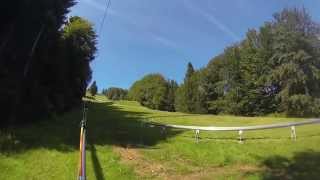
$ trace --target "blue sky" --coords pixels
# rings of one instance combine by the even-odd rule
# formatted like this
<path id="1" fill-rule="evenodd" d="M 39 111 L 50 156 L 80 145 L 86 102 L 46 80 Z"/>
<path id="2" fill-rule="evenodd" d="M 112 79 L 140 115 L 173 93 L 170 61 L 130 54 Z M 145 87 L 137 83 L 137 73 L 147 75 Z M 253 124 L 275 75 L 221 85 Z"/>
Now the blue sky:
<path id="1" fill-rule="evenodd" d="M 272 19 L 272 14 L 286 7 L 305 7 L 309 12 L 314 20 L 320 22 L 320 1 L 316 0 L 308 0 L 304 1 L 298 0 L 215 0 L 111 0 L 111 5 L 103 27 L 100 32 L 100 27 L 105 7 L 106 0 L 80 0 L 77 5 L 72 8 L 70 15 L 76 15 L 84 17 L 93 23 L 99 36 L 98 39 L 98 49 L 97 57 L 91 65 L 93 72 L 93 80 L 97 81 L 99 89 L 105 88 L 113 86 L 125 88 L 129 88 L 133 82 L 139 79 L 149 73 L 161 73 L 167 78 L 176 80 L 181 83 L 186 70 L 186 66 L 189 61 L 197 68 L 203 67 L 208 63 L 210 59 L 223 51 L 225 47 L 239 41 L 244 38 L 246 31 L 250 28 L 257 28 L 265 22 Z"/>

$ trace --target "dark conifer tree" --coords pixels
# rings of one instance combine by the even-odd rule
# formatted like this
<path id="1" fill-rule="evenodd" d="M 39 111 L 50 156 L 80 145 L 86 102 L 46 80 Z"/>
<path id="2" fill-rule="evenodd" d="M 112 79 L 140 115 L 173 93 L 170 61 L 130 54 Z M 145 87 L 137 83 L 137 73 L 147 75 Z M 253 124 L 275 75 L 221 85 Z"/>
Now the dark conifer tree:
<path id="1" fill-rule="evenodd" d="M 98 88 L 96 84 L 96 80 L 95 82 L 94 80 L 89 89 L 90 94 L 93 96 L 95 96 L 97 94 Z"/>

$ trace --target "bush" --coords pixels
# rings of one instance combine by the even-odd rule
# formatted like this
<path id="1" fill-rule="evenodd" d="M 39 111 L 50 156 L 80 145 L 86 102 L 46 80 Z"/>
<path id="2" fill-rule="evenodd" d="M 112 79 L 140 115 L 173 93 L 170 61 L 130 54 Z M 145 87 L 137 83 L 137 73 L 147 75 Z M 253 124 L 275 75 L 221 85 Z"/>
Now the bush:
<path id="1" fill-rule="evenodd" d="M 164 110 L 168 110 L 167 98 L 168 90 L 168 83 L 165 79 L 161 74 L 150 74 L 145 76 L 140 80 L 136 81 L 130 89 L 128 95 L 131 100 L 135 100 L 139 102 L 142 105 L 148 107 L 152 109 Z"/>
<path id="2" fill-rule="evenodd" d="M 305 95 L 292 95 L 294 96 L 290 96 L 288 100 L 288 112 L 287 112 L 289 116 L 296 116 L 301 117 L 314 116 L 318 114 L 319 112 L 316 107 L 318 106 L 319 108 L 319 105 L 315 104 L 318 102 L 314 100 L 313 99 L 311 96 Z"/>
<path id="3" fill-rule="evenodd" d="M 107 98 L 111 100 L 123 100 L 127 99 L 128 90 L 120 88 L 115 87 L 111 87 L 106 90 L 102 92 L 104 93 L 102 94 L 106 95 Z"/>

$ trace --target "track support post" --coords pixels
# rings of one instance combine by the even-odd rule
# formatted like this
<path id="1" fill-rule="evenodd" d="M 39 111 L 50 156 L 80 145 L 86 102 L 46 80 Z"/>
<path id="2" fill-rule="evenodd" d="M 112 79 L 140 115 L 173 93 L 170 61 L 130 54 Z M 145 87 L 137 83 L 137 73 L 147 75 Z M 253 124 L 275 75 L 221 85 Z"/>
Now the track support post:
<path id="1" fill-rule="evenodd" d="M 242 144 L 243 143 L 243 139 L 242 134 L 243 136 L 243 130 L 239 130 L 238 132 L 239 136 L 239 143 Z"/>
<path id="2" fill-rule="evenodd" d="M 295 141 L 296 141 L 297 138 L 296 133 L 295 126 L 291 126 L 291 139 Z"/>
<path id="3" fill-rule="evenodd" d="M 198 129 L 196 129 L 195 132 L 195 138 L 197 144 L 199 141 L 200 134 L 200 130 Z"/>

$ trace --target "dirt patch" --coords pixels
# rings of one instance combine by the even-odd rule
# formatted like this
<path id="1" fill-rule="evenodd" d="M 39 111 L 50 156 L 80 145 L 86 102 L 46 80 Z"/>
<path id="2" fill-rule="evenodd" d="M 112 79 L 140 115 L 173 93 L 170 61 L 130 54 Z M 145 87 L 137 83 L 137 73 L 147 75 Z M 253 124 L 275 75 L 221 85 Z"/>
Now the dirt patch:
<path id="1" fill-rule="evenodd" d="M 129 146 L 124 147 L 114 146 L 113 148 L 115 152 L 116 152 L 120 155 L 121 159 L 122 162 L 131 166 L 134 167 L 135 172 L 140 176 L 143 177 L 164 177 L 166 174 L 166 170 L 163 165 L 146 159 L 144 158 L 138 148 L 133 147 L 129 145 Z"/>
<path id="2" fill-rule="evenodd" d="M 231 176 L 235 176 L 234 178 L 241 180 L 247 179 L 247 175 L 253 173 L 259 172 L 263 169 L 255 166 L 245 165 L 229 165 L 231 166 L 215 167 L 195 168 L 194 167 L 194 171 L 191 172 L 186 174 L 180 175 L 175 175 L 169 176 L 168 180 L 169 179 L 177 179 L 190 180 L 199 179 L 203 180 L 222 179 L 220 178 L 226 179 L 230 179 L 227 177 Z"/>
<path id="3" fill-rule="evenodd" d="M 205 179 L 215 179 L 219 177 L 229 176 L 235 174 L 241 175 L 236 179 L 246 179 L 246 175 L 252 173 L 260 172 L 264 170 L 264 168 L 259 167 L 251 165 L 234 165 L 219 167 L 194 167 L 191 172 L 184 174 L 179 174 L 174 172 L 176 171 L 168 166 L 168 165 L 146 159 L 142 154 L 140 149 L 129 145 L 125 147 L 117 146 L 113 147 L 114 151 L 119 154 L 121 158 L 121 162 L 135 168 L 134 169 L 135 171 L 140 177 L 145 178 L 171 180 L 184 179 L 182 180 Z M 188 162 L 180 162 L 181 160 L 176 160 L 182 164 Z"/>

